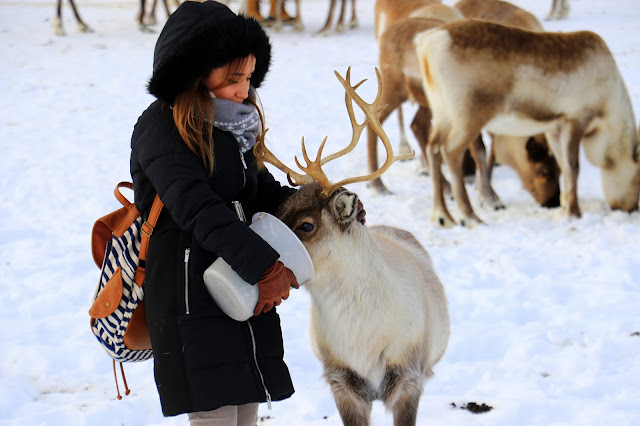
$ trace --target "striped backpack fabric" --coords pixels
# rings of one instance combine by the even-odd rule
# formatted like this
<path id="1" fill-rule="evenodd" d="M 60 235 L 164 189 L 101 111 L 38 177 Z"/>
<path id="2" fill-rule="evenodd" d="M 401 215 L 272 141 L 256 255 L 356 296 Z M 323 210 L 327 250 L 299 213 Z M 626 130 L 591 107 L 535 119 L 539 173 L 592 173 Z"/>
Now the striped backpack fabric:
<path id="1" fill-rule="evenodd" d="M 97 220 L 92 231 L 92 253 L 96 264 L 101 270 L 99 281 L 93 296 L 93 302 L 89 311 L 92 332 L 113 361 L 114 377 L 116 373 L 115 363 L 119 361 L 127 395 L 129 392 L 121 363 L 147 360 L 153 357 L 144 308 L 145 264 L 149 241 L 163 205 L 156 194 L 148 220 L 144 223 L 142 216 L 133 203 L 129 202 L 120 191 L 121 187 L 133 189 L 133 183 L 121 182 L 116 186 L 114 194 L 123 207 Z M 116 378 L 119 400 L 121 398 Z"/>

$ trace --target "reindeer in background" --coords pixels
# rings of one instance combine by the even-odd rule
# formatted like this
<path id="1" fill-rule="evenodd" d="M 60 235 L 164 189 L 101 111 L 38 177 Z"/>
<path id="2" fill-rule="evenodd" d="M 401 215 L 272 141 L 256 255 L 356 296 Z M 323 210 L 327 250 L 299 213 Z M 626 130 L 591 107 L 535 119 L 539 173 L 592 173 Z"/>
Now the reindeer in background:
<path id="1" fill-rule="evenodd" d="M 302 31 L 304 26 L 302 22 L 301 13 L 300 0 L 295 0 L 295 4 L 296 12 L 295 16 L 289 16 L 284 9 L 284 0 L 270 0 L 270 12 L 268 17 L 264 18 L 259 11 L 259 0 L 243 0 L 240 8 L 240 12 L 257 19 L 265 26 L 271 27 L 276 31 L 280 31 L 285 23 L 293 25 L 294 31 Z M 345 24 L 347 0 L 341 0 L 340 14 L 334 32 L 341 33 L 347 29 L 356 28 L 359 26 L 356 10 L 356 0 L 351 0 L 352 15 L 348 24 Z M 328 15 L 325 24 L 316 34 L 319 35 L 327 35 L 329 34 L 337 2 L 337 0 L 330 0 Z"/>
<path id="2" fill-rule="evenodd" d="M 596 34 L 586 31 L 570 33 L 533 32 L 477 20 L 451 22 L 415 38 L 423 79 L 423 86 L 433 111 L 433 127 L 428 144 L 428 150 L 434 196 L 433 221 L 442 226 L 449 226 L 455 223 L 445 204 L 442 184 L 441 157 L 445 159 L 452 176 L 452 188 L 463 225 L 481 223 L 470 204 L 461 174 L 462 154 L 482 129 L 497 134 L 529 137 L 543 132 L 560 167 L 562 183 L 560 204 L 568 217 L 581 217 L 577 194 L 579 162 L 579 146 L 583 147 L 589 161 L 600 168 L 604 193 L 611 208 L 629 211 L 638 209 L 640 186 L 640 143 L 630 98 L 613 56 L 604 41 Z"/>
<path id="3" fill-rule="evenodd" d="M 151 11 L 147 17 L 145 13 L 146 0 L 140 0 L 140 9 L 137 15 L 138 29 L 143 32 L 153 32 L 149 26 L 156 24 L 155 11 L 157 0 L 153 0 Z M 53 21 L 54 33 L 61 36 L 67 35 L 63 27 L 62 16 L 62 4 L 63 0 L 57 0 L 56 11 L 56 16 Z M 90 33 L 95 31 L 84 22 L 80 16 L 74 0 L 69 0 L 73 12 L 77 23 L 77 28 L 79 32 Z M 168 17 L 171 13 L 171 11 L 167 2 L 167 0 L 162 0 Z M 175 0 L 178 6 L 180 0 Z"/>
<path id="4" fill-rule="evenodd" d="M 556 207 L 560 205 L 559 197 L 560 193 L 559 177 L 560 171 L 555 157 L 551 154 L 546 138 L 543 134 L 527 136 L 500 135 L 488 132 L 492 141 L 487 162 L 487 174 L 490 183 L 493 168 L 496 163 L 509 165 L 516 170 L 522 182 L 523 186 L 535 199 L 542 207 Z M 478 19 L 530 31 L 539 32 L 544 32 L 543 24 L 531 13 L 508 2 L 500 0 L 460 0 L 453 6 L 467 18 Z"/>
<path id="5" fill-rule="evenodd" d="M 345 100 L 353 131 L 352 141 L 345 149 L 322 159 L 322 152 L 326 139 L 321 144 L 315 160 L 309 160 L 303 140 L 302 149 L 306 166 L 302 166 L 296 157 L 297 166 L 306 174 L 295 172 L 279 161 L 260 140 L 255 148 L 256 156 L 283 171 L 293 185 L 304 184 L 278 211 L 277 216 L 293 230 L 308 250 L 314 264 L 315 276 L 304 285 L 312 299 L 310 333 L 314 352 L 323 364 L 324 377 L 330 386 L 343 423 L 348 426 L 369 426 L 373 400 L 381 400 L 393 414 L 395 426 L 415 426 L 419 402 L 425 382 L 433 373 L 433 367 L 444 354 L 450 334 L 450 323 L 444 287 L 436 275 L 428 253 L 410 232 L 389 226 L 364 226 L 362 204 L 357 195 L 342 187 L 351 183 L 367 181 L 378 177 L 394 163 L 406 156 L 394 156 L 392 146 L 378 119 L 382 99 L 381 76 L 377 69 L 378 93 L 373 103 L 366 103 L 355 91 L 363 82 L 351 86 L 349 69 L 345 79 L 336 72 L 337 77 L 345 89 Z M 387 158 L 382 167 L 370 175 L 353 177 L 332 184 L 321 168 L 327 162 L 345 155 L 354 149 L 363 130 L 369 124 L 376 129 L 387 151 Z M 353 108 L 353 101 L 365 112 L 365 122 L 357 123 Z"/>

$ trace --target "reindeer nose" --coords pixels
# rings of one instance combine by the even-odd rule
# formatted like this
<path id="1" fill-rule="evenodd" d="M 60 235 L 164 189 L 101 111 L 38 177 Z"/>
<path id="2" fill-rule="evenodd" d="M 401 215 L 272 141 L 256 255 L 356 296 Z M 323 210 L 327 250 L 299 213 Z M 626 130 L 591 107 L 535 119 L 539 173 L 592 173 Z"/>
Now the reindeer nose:
<path id="1" fill-rule="evenodd" d="M 346 190 L 342 189 L 337 195 L 335 199 L 335 209 L 337 216 L 341 221 L 345 221 L 351 219 L 356 212 L 358 206 L 359 200 L 357 195 L 353 193 Z"/>

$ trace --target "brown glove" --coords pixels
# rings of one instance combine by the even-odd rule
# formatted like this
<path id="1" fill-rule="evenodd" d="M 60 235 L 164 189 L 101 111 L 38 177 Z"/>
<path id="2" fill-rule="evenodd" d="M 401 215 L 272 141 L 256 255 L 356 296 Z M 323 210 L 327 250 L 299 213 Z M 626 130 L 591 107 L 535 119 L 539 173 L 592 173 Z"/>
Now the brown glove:
<path id="1" fill-rule="evenodd" d="M 282 300 L 286 300 L 289 296 L 290 287 L 299 288 L 299 285 L 293 272 L 289 269 L 280 261 L 276 261 L 262 276 L 257 283 L 259 291 L 259 299 L 254 310 L 254 316 L 270 311 L 274 306 L 278 306 Z"/>

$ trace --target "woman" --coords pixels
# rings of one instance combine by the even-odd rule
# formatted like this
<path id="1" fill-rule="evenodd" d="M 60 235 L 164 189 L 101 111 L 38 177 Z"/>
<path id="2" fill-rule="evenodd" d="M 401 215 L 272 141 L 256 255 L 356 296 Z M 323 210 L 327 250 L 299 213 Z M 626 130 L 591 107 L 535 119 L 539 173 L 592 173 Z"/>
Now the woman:
<path id="1" fill-rule="evenodd" d="M 168 20 L 159 37 L 155 48 L 153 73 L 148 85 L 149 92 L 157 98 L 140 117 L 133 131 L 131 165 L 136 207 L 147 215 L 156 192 L 165 205 L 150 241 L 146 270 L 145 303 L 154 357 L 154 373 L 164 416 L 188 413 L 191 424 L 256 425 L 258 403 L 289 398 L 294 391 L 288 370 L 283 360 L 283 344 L 279 316 L 272 308 L 288 297 L 290 286 L 298 287 L 295 277 L 278 259 L 278 253 L 242 222 L 242 211 L 248 219 L 257 211 L 274 212 L 295 190 L 282 187 L 265 168 L 257 166 L 252 148 L 264 128 L 255 92 L 264 79 L 270 65 L 270 44 L 267 36 L 255 19 L 235 15 L 225 6 L 214 1 L 189 1 L 181 4 Z M 203 283 L 203 271 L 220 255 L 246 281 L 258 285 L 260 297 L 253 318 L 244 322 L 238 322 L 226 316 L 212 300 Z"/>

